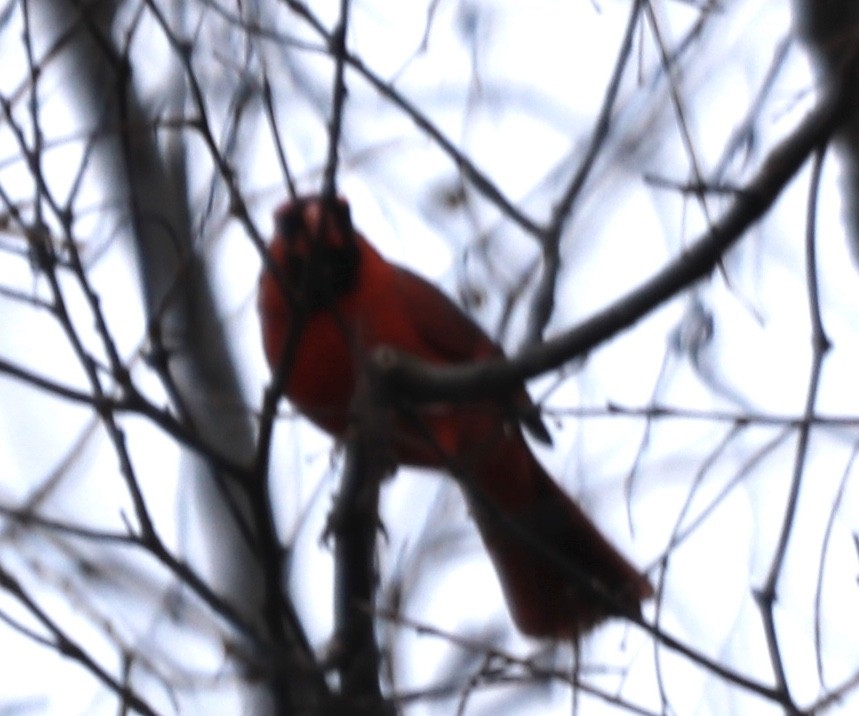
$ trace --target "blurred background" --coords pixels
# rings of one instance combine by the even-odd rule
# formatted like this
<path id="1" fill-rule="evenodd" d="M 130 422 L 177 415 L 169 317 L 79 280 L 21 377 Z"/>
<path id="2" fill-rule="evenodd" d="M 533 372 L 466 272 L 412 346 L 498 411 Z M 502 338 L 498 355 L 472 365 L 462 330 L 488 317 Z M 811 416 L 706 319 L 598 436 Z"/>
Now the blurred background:
<path id="1" fill-rule="evenodd" d="M 854 464 L 859 439 L 859 316 L 856 309 L 857 133 L 850 117 L 809 139 L 805 117 L 825 106 L 830 86 L 854 86 L 859 10 L 850 3 L 681 0 L 433 0 L 404 3 L 391 0 L 7 0 L 0 3 L 0 638 L 0 714 L 656 714 L 855 713 L 859 700 L 859 501 Z M 332 610 L 335 560 L 325 533 L 344 462 L 343 449 L 274 398 L 259 338 L 255 289 L 275 207 L 293 192 L 319 192 L 331 171 L 357 225 L 384 255 L 437 283 L 514 356 L 595 317 L 610 320 L 622 298 L 662 270 L 670 278 L 687 250 L 724 234 L 723 216 L 746 210 L 749 182 L 778 166 L 769 159 L 787 146 L 800 171 L 768 185 L 772 202 L 740 228 L 704 280 L 677 283 L 630 327 L 528 383 L 553 435 L 554 447 L 533 447 L 551 473 L 658 588 L 644 611 L 650 630 L 614 619 L 574 645 L 534 642 L 517 634 L 458 488 L 439 474 L 404 469 L 382 486 L 375 623 L 378 681 L 388 706 L 318 705 L 339 691 Z"/>

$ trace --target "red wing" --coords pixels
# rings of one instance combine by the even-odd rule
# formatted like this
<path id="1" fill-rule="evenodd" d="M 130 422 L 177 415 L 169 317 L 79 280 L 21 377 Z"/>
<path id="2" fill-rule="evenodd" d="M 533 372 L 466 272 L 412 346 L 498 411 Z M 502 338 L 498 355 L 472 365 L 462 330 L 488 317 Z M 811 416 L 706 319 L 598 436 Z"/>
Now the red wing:
<path id="1" fill-rule="evenodd" d="M 396 266 L 397 289 L 404 302 L 410 320 L 427 347 L 439 357 L 451 363 L 460 363 L 485 358 L 503 356 L 502 351 L 483 330 L 440 290 L 418 275 L 400 266 Z"/>
<path id="2" fill-rule="evenodd" d="M 395 266 L 397 287 L 411 321 L 427 348 L 441 358 L 453 364 L 504 356 L 503 351 L 480 327 L 443 293 L 423 278 L 403 267 Z M 535 438 L 547 444 L 551 444 L 551 437 L 541 419 L 537 409 L 522 385 L 516 392 L 512 402 L 511 410 Z"/>

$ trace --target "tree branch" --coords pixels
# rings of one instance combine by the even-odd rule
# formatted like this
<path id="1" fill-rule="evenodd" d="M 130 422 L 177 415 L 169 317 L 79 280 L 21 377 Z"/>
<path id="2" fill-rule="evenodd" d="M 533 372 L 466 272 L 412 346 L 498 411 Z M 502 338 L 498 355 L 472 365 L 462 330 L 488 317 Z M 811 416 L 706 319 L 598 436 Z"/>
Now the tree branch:
<path id="1" fill-rule="evenodd" d="M 828 92 L 791 135 L 773 150 L 758 172 L 737 195 L 734 202 L 706 233 L 649 279 L 578 325 L 553 339 L 527 349 L 510 359 L 499 359 L 452 367 L 436 367 L 387 348 L 378 349 L 376 359 L 388 388 L 414 401 L 475 399 L 511 389 L 522 381 L 558 367 L 586 353 L 631 326 L 668 300 L 707 276 L 715 269 L 722 256 L 738 242 L 748 228 L 761 219 L 812 153 L 830 138 L 849 114 L 851 107 L 851 96 L 839 86 Z"/>

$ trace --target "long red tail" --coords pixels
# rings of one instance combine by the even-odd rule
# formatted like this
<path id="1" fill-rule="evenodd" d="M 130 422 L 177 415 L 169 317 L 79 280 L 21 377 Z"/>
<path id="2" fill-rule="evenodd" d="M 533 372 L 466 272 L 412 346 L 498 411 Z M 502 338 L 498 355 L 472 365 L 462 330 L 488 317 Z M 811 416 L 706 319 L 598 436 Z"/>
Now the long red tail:
<path id="1" fill-rule="evenodd" d="M 650 583 L 612 547 L 584 513 L 555 483 L 536 460 L 519 434 L 507 435 L 481 462 L 472 490 L 476 493 L 469 500 L 483 540 L 495 566 L 512 615 L 521 631 L 531 636 L 561 639 L 577 637 L 606 617 L 624 612 L 639 615 L 641 602 L 654 594 Z M 595 581 L 613 597 L 614 604 L 583 586 L 575 573 Z M 569 567 L 560 566 L 555 559 L 563 559 Z"/>

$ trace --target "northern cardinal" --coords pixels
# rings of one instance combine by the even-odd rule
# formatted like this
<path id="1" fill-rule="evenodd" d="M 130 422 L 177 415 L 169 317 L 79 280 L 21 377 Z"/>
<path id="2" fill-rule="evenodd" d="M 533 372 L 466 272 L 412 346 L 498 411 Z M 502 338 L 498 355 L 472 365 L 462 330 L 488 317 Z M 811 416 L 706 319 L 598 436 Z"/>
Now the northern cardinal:
<path id="1" fill-rule="evenodd" d="M 543 440 L 549 436 L 523 386 L 513 394 L 464 403 L 393 407 L 388 440 L 391 463 L 446 469 L 462 484 L 483 541 L 494 564 L 511 614 L 522 633 L 536 637 L 575 639 L 604 618 L 618 612 L 640 616 L 640 603 L 654 593 L 648 581 L 611 546 L 579 507 L 551 479 L 532 454 L 522 434 L 521 424 Z M 419 276 L 384 259 L 353 226 L 346 201 L 306 195 L 283 204 L 274 213 L 275 233 L 269 248 L 271 260 L 260 277 L 259 307 L 265 353 L 272 370 L 285 369 L 284 393 L 303 415 L 336 438 L 343 438 L 350 426 L 353 400 L 363 363 L 376 347 L 387 346 L 435 364 L 455 364 L 499 357 L 503 353 L 481 328 L 440 291 Z M 597 583 L 614 598 L 607 599 L 582 585 L 581 575 Z M 544 551 L 568 561 L 580 578 L 574 578 Z"/>

